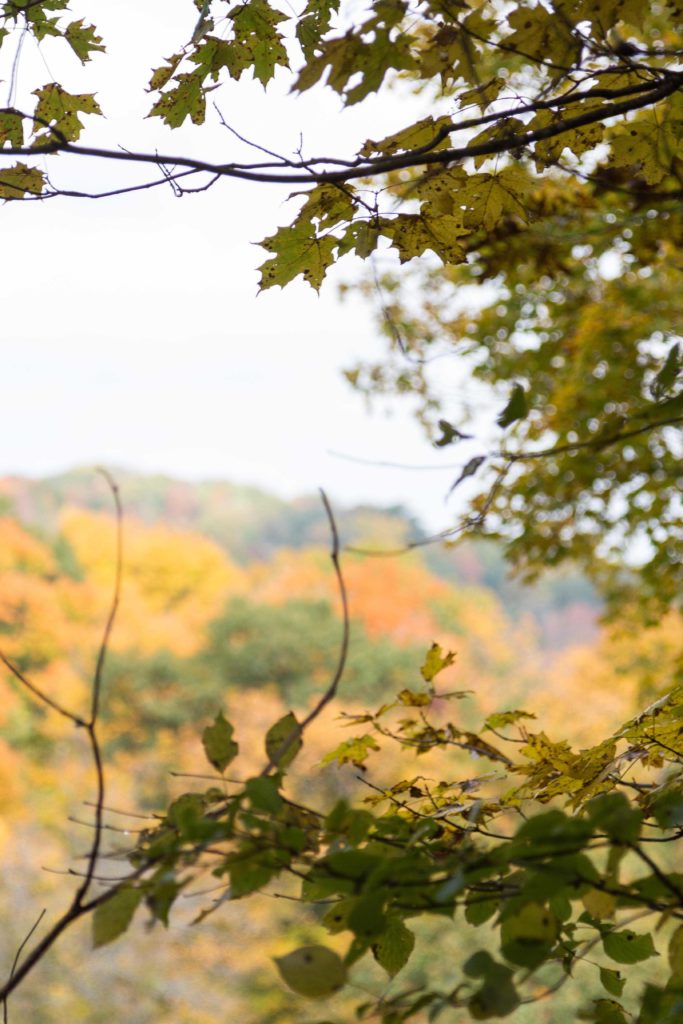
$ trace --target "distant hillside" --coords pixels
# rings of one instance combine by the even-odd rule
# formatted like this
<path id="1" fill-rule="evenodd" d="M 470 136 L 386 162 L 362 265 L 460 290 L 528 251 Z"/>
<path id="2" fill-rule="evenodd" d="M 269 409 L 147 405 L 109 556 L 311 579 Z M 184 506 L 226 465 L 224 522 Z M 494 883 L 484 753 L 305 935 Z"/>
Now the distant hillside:
<path id="1" fill-rule="evenodd" d="M 195 531 L 216 541 L 239 563 L 269 559 L 278 549 L 329 545 L 329 528 L 319 496 L 313 495 L 285 501 L 257 488 L 220 481 L 187 482 L 162 475 L 149 476 L 115 469 L 126 514 L 150 524 L 161 522 L 171 526 Z M 601 604 L 589 582 L 578 573 L 566 570 L 546 575 L 534 587 L 524 587 L 510 578 L 500 547 L 489 541 L 467 541 L 452 549 L 430 544 L 421 549 L 424 562 L 431 571 L 452 584 L 481 585 L 496 592 L 513 621 L 531 615 L 539 626 L 543 645 L 551 651 L 594 639 Z M 25 523 L 48 535 L 56 533 L 60 514 L 67 506 L 111 512 L 111 496 L 100 475 L 89 469 L 75 469 L 56 476 L 36 480 L 17 476 L 0 478 L 0 504 Z M 361 506 L 335 509 L 342 543 L 369 543 L 394 547 L 426 536 L 419 522 L 400 506 L 380 507 Z"/>
<path id="2" fill-rule="evenodd" d="M 329 528 L 320 498 L 316 495 L 306 496 L 287 502 L 257 488 L 220 481 L 187 482 L 162 475 L 149 476 L 116 469 L 111 472 L 117 481 L 126 513 L 148 523 L 163 522 L 170 526 L 193 530 L 211 538 L 228 550 L 233 557 L 242 562 L 267 557 L 282 547 L 298 548 L 329 543 Z M 69 506 L 112 512 L 111 496 L 101 477 L 91 469 L 75 469 L 59 475 L 38 480 L 17 476 L 0 478 L 0 500 L 4 499 L 7 509 L 23 521 L 49 533 L 56 529 L 61 510 Z M 338 525 L 344 543 L 362 540 L 385 541 L 392 545 L 423 536 L 419 523 L 400 507 L 378 508 L 358 507 L 338 510 Z"/>

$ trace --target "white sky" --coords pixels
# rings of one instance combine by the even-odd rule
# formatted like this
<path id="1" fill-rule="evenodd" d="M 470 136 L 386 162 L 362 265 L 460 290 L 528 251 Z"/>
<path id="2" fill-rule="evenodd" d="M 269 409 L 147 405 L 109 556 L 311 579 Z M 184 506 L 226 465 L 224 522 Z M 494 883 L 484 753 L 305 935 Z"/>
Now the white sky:
<path id="1" fill-rule="evenodd" d="M 455 463 L 472 453 L 438 453 L 430 448 L 403 404 L 371 415 L 341 377 L 340 368 L 382 350 L 369 308 L 357 302 L 338 304 L 335 283 L 354 273 L 347 259 L 318 296 L 300 281 L 257 297 L 257 268 L 267 254 L 253 244 L 293 217 L 294 204 L 285 205 L 286 192 L 274 186 L 225 181 L 204 194 L 175 199 L 167 189 L 99 201 L 58 199 L 43 203 L 7 203 L 0 210 L 4 258 L 1 280 L 0 473 L 50 474 L 75 465 L 100 463 L 193 478 L 207 477 L 254 483 L 288 497 L 323 486 L 339 501 L 409 504 L 433 528 L 445 527 L 454 513 L 444 506 L 444 495 L 456 471 L 412 473 L 356 464 L 331 457 L 330 449 L 362 457 L 423 464 Z M 83 142 L 227 158 L 247 155 L 219 124 L 170 132 L 159 119 L 141 120 L 151 103 L 144 91 L 151 68 L 180 47 L 193 29 L 190 0 L 100 0 L 99 4 L 73 3 L 75 15 L 95 20 L 109 50 L 83 68 L 51 40 L 42 45 L 50 74 L 29 38 L 22 52 L 16 105 L 30 107 L 29 92 L 55 78 L 73 92 L 95 91 L 108 119 L 89 118 Z M 245 80 L 214 93 L 227 120 L 239 131 L 275 149 L 294 152 L 302 132 L 306 152 L 350 155 L 366 136 L 380 137 L 408 122 L 407 104 L 374 101 L 343 113 L 338 98 L 329 91 L 287 98 L 284 87 L 266 99 L 260 86 Z M 50 167 L 55 184 L 92 189 L 120 185 L 125 174 L 141 181 L 150 172 L 62 158 Z M 4 44 L 0 56 L 0 106 L 6 102 L 14 45 Z"/>

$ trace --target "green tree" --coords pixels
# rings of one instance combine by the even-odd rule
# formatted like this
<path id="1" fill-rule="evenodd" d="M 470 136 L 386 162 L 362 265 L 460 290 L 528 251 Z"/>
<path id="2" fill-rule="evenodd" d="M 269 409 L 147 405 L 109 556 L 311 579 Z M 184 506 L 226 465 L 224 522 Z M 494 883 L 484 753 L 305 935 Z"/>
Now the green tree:
<path id="1" fill-rule="evenodd" d="M 350 371 L 361 388 L 417 392 L 439 448 L 461 443 L 468 424 L 461 409 L 445 408 L 424 362 L 437 346 L 466 357 L 465 367 L 501 395 L 494 417 L 506 440 L 473 451 L 455 481 L 482 477 L 480 496 L 451 534 L 474 529 L 506 535 L 510 553 L 527 574 L 577 557 L 615 597 L 635 573 L 621 551 L 641 560 L 637 588 L 651 616 L 672 603 L 680 593 L 680 494 L 676 482 L 682 409 L 677 304 L 681 233 L 682 13 L 678 0 L 554 0 L 500 4 L 493 0 L 374 0 L 365 7 L 313 0 L 299 10 L 258 0 L 237 4 L 195 0 L 192 33 L 152 74 L 150 114 L 172 128 L 207 118 L 207 96 L 226 79 L 252 75 L 263 84 L 289 72 L 294 93 L 327 86 L 349 107 L 386 88 L 410 90 L 424 101 L 424 117 L 387 136 L 381 128 L 354 153 L 288 158 L 260 151 L 252 162 L 222 161 L 88 144 L 84 122 L 103 113 L 93 91 L 72 93 L 59 83 L 36 84 L 27 108 L 15 99 L 16 73 L 0 121 L 0 198 L 22 202 L 94 193 L 52 185 L 56 159 L 149 166 L 151 177 L 136 185 L 118 183 L 102 194 L 172 185 L 178 194 L 232 178 L 302 187 L 294 221 L 265 239 L 261 286 L 285 285 L 299 275 L 319 289 L 332 262 L 351 252 L 365 259 L 390 247 L 403 265 L 429 253 L 444 266 L 418 264 L 417 279 L 392 271 L 377 285 L 397 362 Z M 96 946 L 119 937 L 141 905 L 163 924 L 176 897 L 195 874 L 209 869 L 237 901 L 283 878 L 321 930 L 347 937 L 343 962 L 314 943 L 283 963 L 283 979 L 303 996 L 333 996 L 357 960 L 372 956 L 392 979 L 409 960 L 415 943 L 412 920 L 431 915 L 493 929 L 463 964 L 444 964 L 441 985 L 391 986 L 381 999 L 364 999 L 356 1015 L 385 1021 L 505 1017 L 577 980 L 583 991 L 590 973 L 603 990 L 580 1014 L 587 1021 L 675 1024 L 683 1010 L 683 878 L 672 862 L 682 834 L 681 722 L 683 690 L 674 687 L 597 746 L 580 752 L 535 730 L 529 712 L 503 708 L 473 729 L 462 729 L 443 709 L 463 695 L 439 692 L 434 681 L 454 657 L 432 645 L 422 666 L 423 685 L 351 720 L 355 732 L 327 758 L 362 768 L 390 743 L 425 756 L 450 751 L 455 781 L 432 782 L 415 773 L 372 789 L 363 806 L 305 807 L 287 789 L 308 724 L 335 698 L 346 667 L 350 621 L 345 609 L 340 652 L 327 689 L 301 721 L 290 711 L 265 736 L 262 772 L 227 788 L 223 774 L 239 754 L 239 739 L 220 711 L 202 737 L 217 783 L 181 796 L 138 840 L 127 877 L 93 897 L 104 808 L 104 776 L 98 733 L 101 676 L 109 625 L 93 679 L 92 707 L 81 714 L 49 698 L 4 657 L 5 664 L 36 698 L 87 734 L 97 775 L 96 829 L 86 869 L 66 912 L 38 939 L 29 938 L 0 993 L 6 999 L 72 922 L 92 911 Z M 95 27 L 69 13 L 69 0 L 34 0 L 1 5 L 0 44 L 18 68 L 23 38 L 67 46 L 84 65 L 105 48 Z M 620 967 L 649 962 L 660 951 L 663 969 L 647 971 L 638 992 L 625 991 Z M 486 281 L 492 288 L 472 313 L 453 304 L 457 286 Z M 473 779 L 462 758 L 486 759 L 494 775 Z M 345 591 L 335 524 L 331 514 L 332 552 L 344 605 Z"/>
<path id="2" fill-rule="evenodd" d="M 219 702 L 222 689 L 258 688 L 273 683 L 287 702 L 298 708 L 323 688 L 334 671 L 340 626 L 339 619 L 327 601 L 293 600 L 278 606 L 261 605 L 242 599 L 233 599 L 224 614 L 210 625 L 206 646 L 197 660 L 201 679 L 206 679 L 213 692 L 214 703 Z M 353 623 L 349 655 L 344 678 L 344 695 L 350 699 L 381 699 L 382 695 L 408 686 L 415 673 L 416 651 L 398 649 L 386 640 L 369 640 L 361 623 Z"/>

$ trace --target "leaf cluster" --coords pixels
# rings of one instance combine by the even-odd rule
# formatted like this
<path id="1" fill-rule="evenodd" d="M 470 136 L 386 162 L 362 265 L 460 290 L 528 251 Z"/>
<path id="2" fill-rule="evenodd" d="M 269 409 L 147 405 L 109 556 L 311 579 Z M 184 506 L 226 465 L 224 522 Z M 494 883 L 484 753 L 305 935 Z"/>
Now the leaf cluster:
<path id="1" fill-rule="evenodd" d="M 455 746 L 492 763 L 493 773 L 435 783 L 421 774 L 378 787 L 358 806 L 342 800 L 326 812 L 294 802 L 287 794 L 287 773 L 295 771 L 302 730 L 291 711 L 268 731 L 264 751 L 269 763 L 261 774 L 242 781 L 220 782 L 239 763 L 239 748 L 231 726 L 220 713 L 202 736 L 207 759 L 220 775 L 210 788 L 176 798 L 156 827 L 144 831 L 130 859 L 137 876 L 96 909 L 95 944 L 111 941 L 125 930 L 139 904 L 165 925 L 174 899 L 201 873 L 216 878 L 219 894 L 197 920 L 289 877 L 301 902 L 318 920 L 320 933 L 347 939 L 343 970 L 333 953 L 315 953 L 315 962 L 330 963 L 341 985 L 347 969 L 370 955 L 392 978 L 405 968 L 416 946 L 415 925 L 424 914 L 492 928 L 496 938 L 453 967 L 443 989 L 401 987 L 357 1008 L 362 1017 L 372 1014 L 385 1022 L 429 1018 L 460 1007 L 474 1020 L 507 1017 L 521 1005 L 591 972 L 606 994 L 586 1008 L 584 1019 L 626 1021 L 639 1000 L 635 992 L 624 1001 L 624 968 L 659 955 L 652 934 L 630 924 L 652 917 L 669 956 L 669 980 L 647 983 L 637 1011 L 643 1024 L 667 1019 L 682 996 L 683 877 L 668 865 L 668 848 L 680 840 L 683 818 L 680 736 L 683 690 L 675 690 L 593 748 L 577 752 L 528 728 L 534 717 L 517 710 L 489 715 L 475 733 L 429 722 L 428 715 L 439 716 L 445 699 L 463 695 L 436 693 L 432 682 L 453 657 L 433 646 L 423 664 L 424 692 L 400 692 L 396 701 L 365 717 L 377 740 L 356 736 L 354 763 L 360 766 L 388 739 L 409 752 Z M 292 954 L 294 989 L 311 998 L 330 992 L 324 972 L 296 971 L 301 956 Z M 384 718 L 405 713 L 395 729 L 383 726 Z M 347 760 L 341 747 L 326 760 Z M 516 774 L 522 784 L 506 788 Z"/>

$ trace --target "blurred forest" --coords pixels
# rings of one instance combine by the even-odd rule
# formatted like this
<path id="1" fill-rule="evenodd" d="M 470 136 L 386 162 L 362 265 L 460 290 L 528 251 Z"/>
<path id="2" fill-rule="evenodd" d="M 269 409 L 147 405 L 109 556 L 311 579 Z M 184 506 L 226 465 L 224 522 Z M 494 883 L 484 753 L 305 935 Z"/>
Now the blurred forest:
<path id="1" fill-rule="evenodd" d="M 241 734 L 240 772 L 256 769 L 262 760 L 260 736 L 289 708 L 308 708 L 333 673 L 341 623 L 323 508 L 314 496 L 287 503 L 260 491 L 223 482 L 199 484 L 116 472 L 125 509 L 124 573 L 121 606 L 106 668 L 101 740 L 108 773 L 107 878 L 125 872 L 124 857 L 137 831 L 188 785 L 187 774 L 206 773 L 200 731 L 222 708 Z M 533 709 L 546 732 L 590 744 L 625 718 L 675 671 L 680 619 L 673 613 L 653 629 L 621 631 L 600 624 L 600 605 L 590 585 L 573 570 L 551 573 L 532 589 L 509 580 L 500 552 L 493 542 L 467 542 L 451 549 L 428 546 L 394 559 L 344 554 L 352 624 L 350 655 L 339 702 L 313 723 L 296 778 L 307 803 L 325 805 L 339 794 L 363 795 L 363 786 L 390 781 L 395 766 L 390 751 L 360 779 L 354 766 L 308 771 L 345 738 L 339 714 L 373 707 L 416 682 L 427 644 L 434 641 L 457 652 L 457 662 L 443 674 L 446 686 L 472 692 L 455 709 L 461 724 L 504 705 Z M 316 941 L 320 929 L 277 886 L 247 902 L 224 906 L 199 929 L 190 927 L 213 884 L 208 875 L 205 890 L 185 891 L 167 932 L 147 936 L 143 925 L 132 928 L 125 943 L 92 952 L 88 925 L 81 923 L 41 962 L 30 981 L 11 998 L 15 1020 L 42 1024 L 58 1021 L 117 1024 L 211 1024 L 225 1020 L 285 1024 L 311 1018 L 277 979 L 271 960 L 297 941 Z M 6 654 L 41 687 L 72 707 L 87 700 L 89 681 L 112 591 L 114 572 L 114 521 L 103 482 L 87 470 L 44 480 L 9 478 L 0 481 L 0 629 Z M 0 953 L 8 963 L 42 907 L 52 910 L 63 900 L 65 874 L 76 872 L 90 840 L 92 781 L 87 749 L 64 718 L 46 715 L 3 673 L 0 677 L 0 842 L 5 865 Z M 372 550 L 420 538 L 420 526 L 402 508 L 336 509 L 343 542 Z M 574 1020 L 574 1007 L 560 1002 L 519 1011 L 519 1023 Z M 355 979 L 376 995 L 386 983 L 382 971 L 372 963 Z M 446 933 L 438 922 L 422 925 L 442 944 L 468 942 L 467 931 Z M 422 981 L 434 967 L 424 955 L 411 961 L 406 980 Z M 453 773 L 453 754 L 429 762 L 429 772 Z"/>

